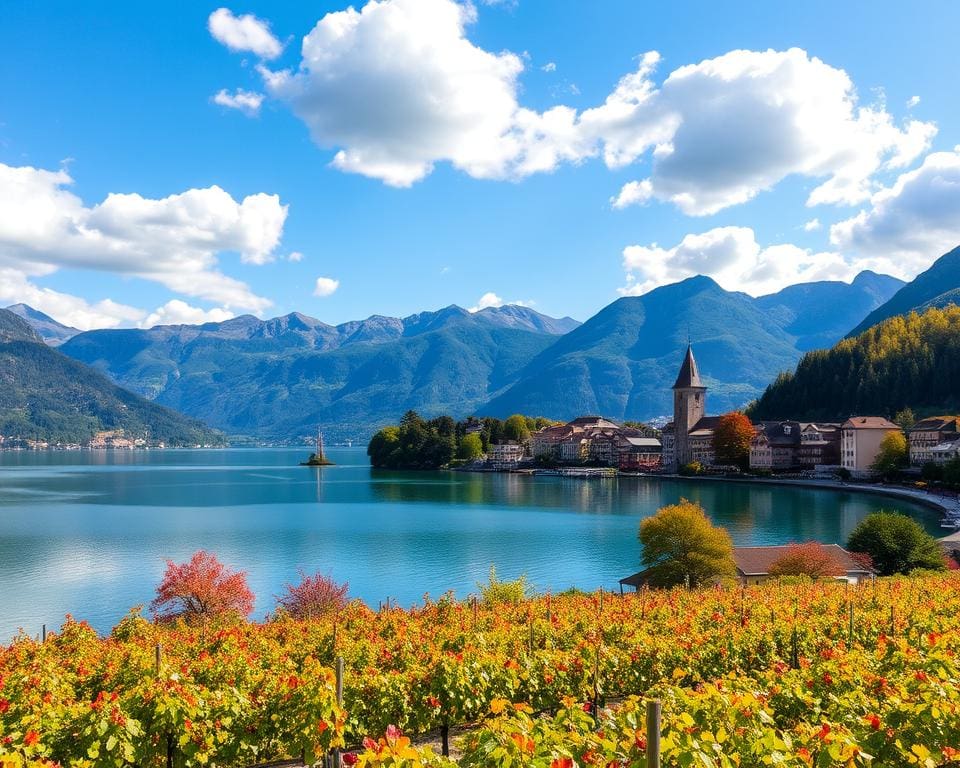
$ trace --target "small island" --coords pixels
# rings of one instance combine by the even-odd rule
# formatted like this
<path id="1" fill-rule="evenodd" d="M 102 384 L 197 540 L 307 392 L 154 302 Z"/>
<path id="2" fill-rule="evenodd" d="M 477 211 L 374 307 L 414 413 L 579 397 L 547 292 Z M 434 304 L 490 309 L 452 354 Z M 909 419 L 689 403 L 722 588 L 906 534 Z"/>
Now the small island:
<path id="1" fill-rule="evenodd" d="M 316 445 L 316 451 L 310 455 L 307 461 L 299 463 L 302 466 L 309 466 L 313 467 L 324 466 L 332 466 L 335 464 L 326 457 L 323 447 L 323 442 L 322 433 L 318 426 Z"/>

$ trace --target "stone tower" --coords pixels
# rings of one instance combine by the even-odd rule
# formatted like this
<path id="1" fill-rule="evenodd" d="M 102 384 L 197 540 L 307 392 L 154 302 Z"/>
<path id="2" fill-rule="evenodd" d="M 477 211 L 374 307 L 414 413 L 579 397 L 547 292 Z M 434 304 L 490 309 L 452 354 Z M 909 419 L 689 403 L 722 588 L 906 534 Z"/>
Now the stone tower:
<path id="1" fill-rule="evenodd" d="M 691 346 L 689 344 L 685 357 L 676 381 L 672 388 L 674 392 L 674 409 L 675 453 L 677 466 L 681 466 L 694 460 L 689 442 L 689 433 L 705 414 L 706 388 L 702 383 Z"/>

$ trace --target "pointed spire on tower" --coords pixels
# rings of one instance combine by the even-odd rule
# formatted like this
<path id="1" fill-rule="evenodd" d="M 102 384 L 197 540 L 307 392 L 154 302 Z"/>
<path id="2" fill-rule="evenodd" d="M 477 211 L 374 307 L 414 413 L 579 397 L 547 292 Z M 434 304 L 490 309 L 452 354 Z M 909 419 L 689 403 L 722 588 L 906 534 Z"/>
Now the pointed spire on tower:
<path id="1" fill-rule="evenodd" d="M 673 389 L 696 388 L 701 388 L 704 386 L 700 378 L 698 367 L 692 351 L 692 346 L 688 342 L 688 346 L 685 357 Z"/>

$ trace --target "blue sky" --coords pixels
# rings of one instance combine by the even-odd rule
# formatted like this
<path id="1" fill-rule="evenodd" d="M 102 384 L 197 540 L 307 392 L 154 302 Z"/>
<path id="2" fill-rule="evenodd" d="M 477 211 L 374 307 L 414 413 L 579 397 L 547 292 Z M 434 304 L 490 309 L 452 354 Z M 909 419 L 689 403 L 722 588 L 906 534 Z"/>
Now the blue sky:
<path id="1" fill-rule="evenodd" d="M 266 317 L 298 310 L 332 323 L 378 314 L 403 315 L 456 303 L 524 302 L 545 313 L 586 318 L 622 294 L 638 293 L 699 271 L 713 275 L 725 288 L 759 294 L 805 279 L 849 279 L 862 267 L 911 277 L 960 240 L 960 117 L 953 36 L 960 23 L 957 3 L 668 3 L 538 1 L 456 4 L 451 0 L 381 0 L 345 13 L 345 4 L 256 2 L 223 5 L 193 1 L 167 4 L 24 2 L 4 8 L 0 48 L 0 305 L 22 300 L 83 328 L 222 318 L 251 310 Z M 214 102 L 245 94 L 260 106 L 237 109 Z"/>

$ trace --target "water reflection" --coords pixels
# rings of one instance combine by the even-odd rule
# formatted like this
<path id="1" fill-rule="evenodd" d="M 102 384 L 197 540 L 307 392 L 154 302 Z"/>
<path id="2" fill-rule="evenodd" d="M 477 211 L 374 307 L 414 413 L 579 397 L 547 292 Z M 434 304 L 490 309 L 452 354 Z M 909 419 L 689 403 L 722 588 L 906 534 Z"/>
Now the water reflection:
<path id="1" fill-rule="evenodd" d="M 908 510 L 936 533 L 937 515 L 895 500 L 807 489 L 627 478 L 599 480 L 437 472 L 401 473 L 370 470 L 362 450 L 331 450 L 336 467 L 299 468 L 303 450 L 263 450 L 0 454 L 0 638 L 8 638 L 19 625 L 37 633 L 41 624 L 56 625 L 67 611 L 89 620 L 100 630 L 108 630 L 132 605 L 149 602 L 168 558 L 183 560 L 198 548 L 210 549 L 233 566 L 247 571 L 260 616 L 273 608 L 273 598 L 299 569 L 331 571 L 336 579 L 350 582 L 350 593 L 373 605 L 389 596 L 405 605 L 453 589 L 464 596 L 485 578 L 492 562 L 507 579 L 525 572 L 540 589 L 615 587 L 617 579 L 638 569 L 637 523 L 661 506 L 685 497 L 702 503 L 714 520 L 728 528 L 736 543 L 746 545 L 812 539 L 841 543 L 862 516 L 879 507 Z"/>

